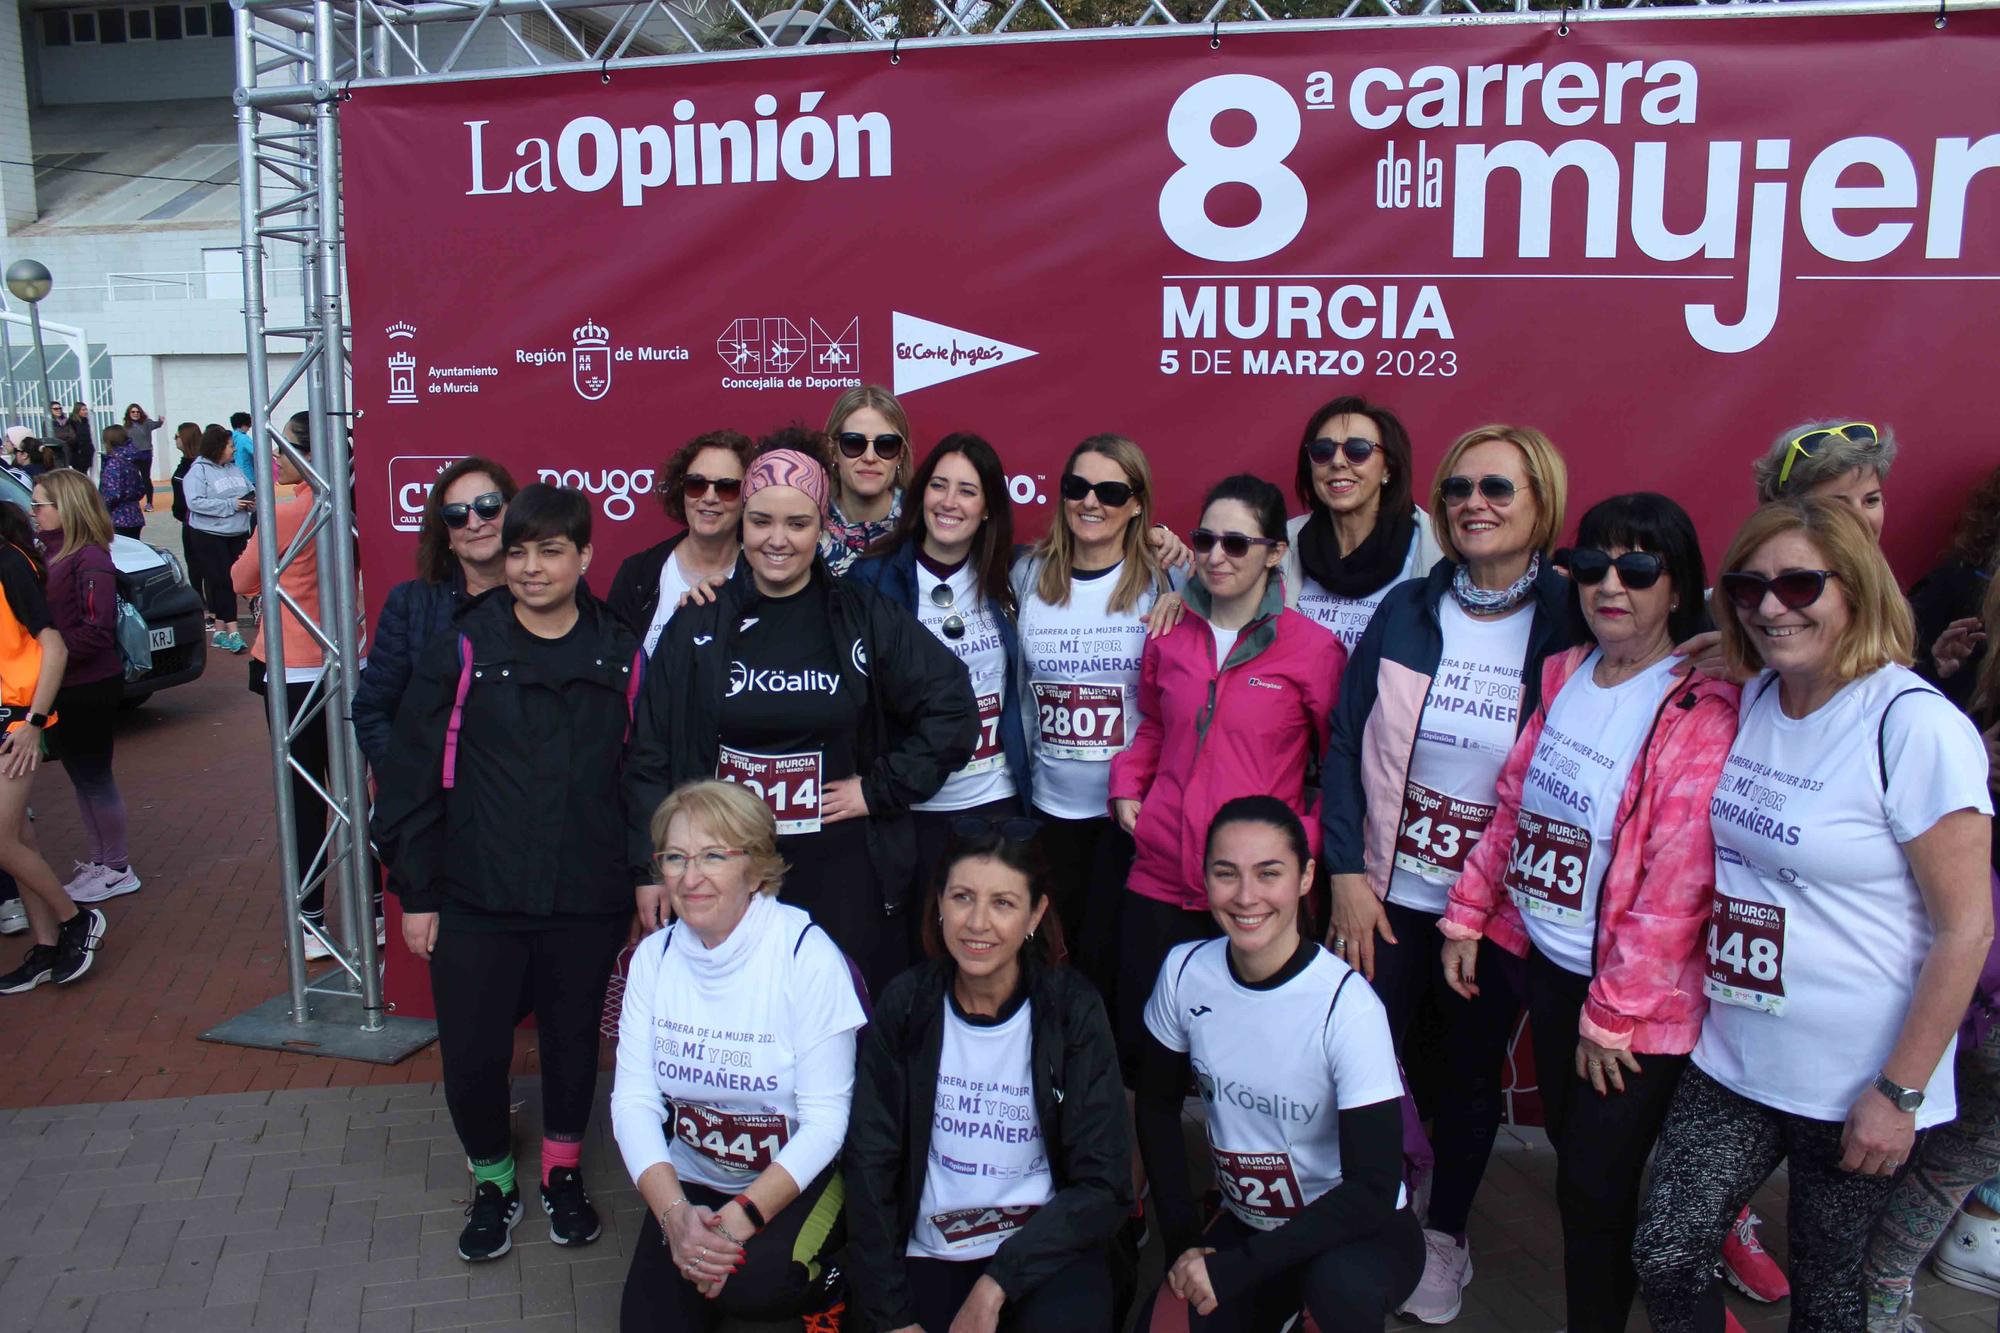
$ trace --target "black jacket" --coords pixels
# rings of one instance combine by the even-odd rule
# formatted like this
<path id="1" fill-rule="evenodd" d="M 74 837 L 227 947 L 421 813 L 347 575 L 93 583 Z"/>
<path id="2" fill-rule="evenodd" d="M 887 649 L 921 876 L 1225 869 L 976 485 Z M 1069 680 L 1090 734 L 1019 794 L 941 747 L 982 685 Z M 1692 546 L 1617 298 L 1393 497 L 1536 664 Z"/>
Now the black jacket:
<path id="1" fill-rule="evenodd" d="M 431 640 L 447 629 L 467 601 L 464 574 L 455 562 L 445 583 L 434 583 L 421 579 L 406 580 L 390 589 L 369 640 L 367 658 L 358 679 L 351 707 L 351 718 L 362 749 L 372 767 L 379 771 L 387 761 L 397 711 L 412 677 L 418 657 Z"/>
<path id="2" fill-rule="evenodd" d="M 999 1249 L 984 1271 L 1016 1302 L 1084 1252 L 1107 1245 L 1131 1208 L 1131 1152 L 1122 1085 L 1110 1026 L 1097 992 L 1073 968 L 1026 964 L 1026 999 L 1033 1004 L 1031 1046 L 1033 1095 L 1055 1190 L 1054 1197 Z M 944 997 L 956 967 L 947 957 L 905 971 L 883 991 L 862 1044 L 843 1160 L 852 1261 L 849 1267 L 864 1333 L 898 1329 L 914 1322 L 904 1260 L 925 1180 L 941 1050 Z"/>
<path id="3" fill-rule="evenodd" d="M 643 670 L 637 637 L 588 594 L 579 597 L 580 622 L 555 664 L 521 656 L 511 594 L 500 587 L 469 603 L 452 622 L 457 633 L 437 634 L 420 654 L 397 716 L 386 763 L 379 769 L 374 831 L 390 874 L 389 885 L 408 911 L 435 911 L 449 899 L 481 912 L 536 916 L 630 912 L 635 882 L 625 865 L 620 781 L 633 674 Z M 454 789 L 443 788 L 446 734 L 461 676 L 460 635 L 472 648 L 472 669 L 456 750 Z"/>
<path id="4" fill-rule="evenodd" d="M 1954 555 L 1914 584 L 1907 595 L 1915 618 L 1915 670 L 1962 710 L 1968 709 L 1983 657 L 1990 647 L 1982 642 L 1950 678 L 1938 679 L 1931 651 L 1937 639 L 1954 620 L 1979 616 L 1991 575 Z"/>
<path id="5" fill-rule="evenodd" d="M 616 571 L 606 599 L 607 605 L 634 633 L 644 637 L 657 607 L 660 575 L 667 558 L 687 535 L 685 530 L 626 559 Z"/>
<path id="6" fill-rule="evenodd" d="M 907 813 L 911 805 L 930 798 L 972 754 L 978 731 L 976 704 L 964 665 L 909 614 L 871 590 L 834 579 L 817 556 L 811 576 L 824 590 L 835 643 L 855 645 L 839 657 L 844 686 L 865 690 L 868 705 L 857 742 L 856 769 L 870 813 L 867 823 L 868 847 L 885 908 L 898 910 L 909 895 L 916 869 L 915 833 Z M 682 607 L 662 634 L 648 668 L 626 765 L 625 798 L 628 865 L 640 884 L 652 878 L 651 819 L 660 802 L 679 784 L 716 775 L 721 708 L 738 627 L 762 600 L 746 563 L 742 560 L 711 604 Z"/>

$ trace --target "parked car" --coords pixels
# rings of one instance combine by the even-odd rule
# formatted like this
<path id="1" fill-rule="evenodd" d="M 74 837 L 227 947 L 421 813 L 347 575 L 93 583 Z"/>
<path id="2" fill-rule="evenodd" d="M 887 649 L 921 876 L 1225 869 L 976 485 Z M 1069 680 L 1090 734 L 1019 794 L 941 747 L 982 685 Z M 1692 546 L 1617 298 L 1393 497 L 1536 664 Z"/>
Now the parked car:
<path id="1" fill-rule="evenodd" d="M 202 602 L 192 588 L 180 559 L 167 550 L 127 536 L 114 535 L 110 552 L 117 571 L 120 596 L 137 609 L 148 625 L 153 661 L 152 670 L 140 678 L 124 682 L 124 703 L 134 706 L 157 691 L 197 679 L 204 671 L 207 643 Z M 0 500 L 17 505 L 32 516 L 30 488 L 11 472 L 0 470 Z"/>

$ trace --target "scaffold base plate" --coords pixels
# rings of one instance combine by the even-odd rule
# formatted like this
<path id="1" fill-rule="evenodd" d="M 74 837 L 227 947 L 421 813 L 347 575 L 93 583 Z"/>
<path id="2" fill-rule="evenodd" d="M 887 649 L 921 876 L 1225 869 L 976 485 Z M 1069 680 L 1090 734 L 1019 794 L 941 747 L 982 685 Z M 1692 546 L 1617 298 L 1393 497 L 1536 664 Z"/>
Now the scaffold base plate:
<path id="1" fill-rule="evenodd" d="M 290 996 L 284 993 L 199 1035 L 202 1041 L 389 1065 L 397 1063 L 437 1040 L 438 1030 L 434 1021 L 387 1016 L 380 1031 L 363 1031 L 363 1008 L 360 996 L 316 993 L 308 994 L 308 1016 L 305 1022 L 294 1022 Z"/>

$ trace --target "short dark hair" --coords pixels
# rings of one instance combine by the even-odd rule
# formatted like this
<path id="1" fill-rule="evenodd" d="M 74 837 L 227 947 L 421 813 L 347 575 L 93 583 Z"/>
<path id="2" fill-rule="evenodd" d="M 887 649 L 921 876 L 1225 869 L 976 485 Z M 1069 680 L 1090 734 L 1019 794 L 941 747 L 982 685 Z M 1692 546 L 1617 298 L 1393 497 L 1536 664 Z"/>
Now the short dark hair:
<path id="1" fill-rule="evenodd" d="M 1312 857 L 1306 832 L 1298 814 L 1280 798 L 1266 794 L 1256 794 L 1233 798 L 1222 805 L 1211 822 L 1204 845 L 1204 864 L 1212 853 L 1215 840 L 1221 830 L 1233 824 L 1246 823 L 1262 824 L 1275 829 L 1284 835 L 1301 870 Z"/>
<path id="2" fill-rule="evenodd" d="M 831 479 L 836 474 L 830 441 L 824 432 L 810 428 L 799 422 L 792 422 L 778 428 L 759 439 L 752 454 L 752 459 L 780 450 L 790 450 L 802 453 L 818 462 Z"/>
<path id="3" fill-rule="evenodd" d="M 685 525 L 686 518 L 683 488 L 685 478 L 695 458 L 704 450 L 717 449 L 732 453 L 747 473 L 754 445 L 743 432 L 727 429 L 704 432 L 685 443 L 668 459 L 662 469 L 658 490 L 664 509 L 670 519 Z"/>
<path id="4" fill-rule="evenodd" d="M 229 420 L 229 425 L 234 429 L 245 429 L 253 424 L 253 417 L 249 413 L 240 411 L 232 414 Z"/>
<path id="5" fill-rule="evenodd" d="M 519 489 L 508 470 L 501 464 L 480 456 L 468 456 L 448 465 L 439 475 L 428 493 L 420 521 L 416 565 L 418 577 L 428 583 L 441 584 L 447 580 L 457 561 L 450 548 L 448 533 L 441 514 L 444 495 L 456 481 L 467 475 L 482 474 L 490 477 L 505 500 L 511 503 Z"/>
<path id="6" fill-rule="evenodd" d="M 1339 416 L 1365 416 L 1376 426 L 1387 462 L 1387 479 L 1382 491 L 1379 515 L 1398 515 L 1410 512 L 1414 506 L 1412 441 L 1406 428 L 1393 412 L 1358 396 L 1342 396 L 1325 403 L 1309 418 L 1298 447 L 1294 492 L 1310 513 L 1321 505 L 1312 486 L 1312 464 L 1307 450 L 1328 421 Z"/>
<path id="7" fill-rule="evenodd" d="M 1000 607 L 1010 620 L 1018 614 L 1009 572 L 1014 553 L 1011 498 L 1003 465 L 996 449 L 981 436 L 968 432 L 952 432 L 941 438 L 917 468 L 910 481 L 901 516 L 894 530 L 870 548 L 869 556 L 887 556 L 924 537 L 922 500 L 941 461 L 954 454 L 965 456 L 979 478 L 986 512 L 968 559 L 972 562 L 981 596 L 988 605 Z"/>
<path id="8" fill-rule="evenodd" d="M 300 451 L 310 456 L 313 444 L 310 413 L 306 411 L 299 411 L 289 418 L 286 424 L 287 436 Z"/>
<path id="9" fill-rule="evenodd" d="M 592 524 L 589 502 L 581 490 L 536 482 L 521 488 L 509 503 L 503 523 L 502 540 L 505 548 L 557 537 L 568 537 L 579 550 L 590 543 Z"/>
<path id="10" fill-rule="evenodd" d="M 1021 875 L 1028 885 L 1030 909 L 1050 898 L 1052 876 L 1039 835 L 1025 839 L 1008 838 L 997 828 L 968 838 L 955 834 L 934 875 L 920 923 L 922 942 L 928 957 L 947 957 L 940 924 L 942 897 L 954 868 L 963 860 L 988 858 Z M 1048 910 L 1031 938 L 1023 944 L 1021 961 L 1047 965 L 1062 961 L 1067 955 L 1057 911 Z"/>
<path id="11" fill-rule="evenodd" d="M 1238 473 L 1225 478 L 1212 487 L 1202 502 L 1201 512 L 1219 501 L 1236 501 L 1251 509 L 1259 528 L 1258 535 L 1278 540 L 1286 538 L 1286 519 L 1282 492 L 1275 484 L 1249 473 Z"/>
<path id="12" fill-rule="evenodd" d="M 211 423 L 204 429 L 198 451 L 200 457 L 214 463 L 221 463 L 224 455 L 231 443 L 231 433 L 224 427 L 218 424 Z"/>
<path id="13" fill-rule="evenodd" d="M 125 445 L 130 441 L 129 432 L 121 425 L 112 425 L 104 429 L 100 438 L 100 443 L 103 449 L 107 452 Z"/>
<path id="14" fill-rule="evenodd" d="M 1707 576 L 1695 524 L 1683 508 L 1671 498 L 1652 491 L 1613 496 L 1592 506 L 1579 520 L 1575 546 L 1607 550 L 1615 546 L 1659 555 L 1680 605 L 1669 613 L 1668 633 L 1676 644 L 1713 627 L 1706 605 Z M 1572 580 L 1568 596 L 1570 623 L 1581 642 L 1595 643 L 1582 609 L 1581 587 Z"/>

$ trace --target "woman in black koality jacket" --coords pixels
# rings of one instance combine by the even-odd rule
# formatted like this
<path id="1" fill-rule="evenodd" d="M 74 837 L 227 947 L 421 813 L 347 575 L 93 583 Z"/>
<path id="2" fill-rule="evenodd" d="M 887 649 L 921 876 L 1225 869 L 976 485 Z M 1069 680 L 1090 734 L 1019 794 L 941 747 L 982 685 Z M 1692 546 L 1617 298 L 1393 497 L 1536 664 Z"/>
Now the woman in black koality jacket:
<path id="1" fill-rule="evenodd" d="M 1130 1141 L 1111 1028 L 1095 989 L 1071 968 L 1052 962 L 1059 926 L 1047 898 L 1048 872 L 1030 820 L 963 819 L 932 890 L 918 905 L 932 959 L 900 975 L 883 993 L 861 1048 L 844 1162 L 854 1304 L 864 1333 L 936 1333 L 963 1326 L 1037 1333 L 1084 1333 L 1114 1326 L 1109 1245 L 1131 1206 Z"/>

